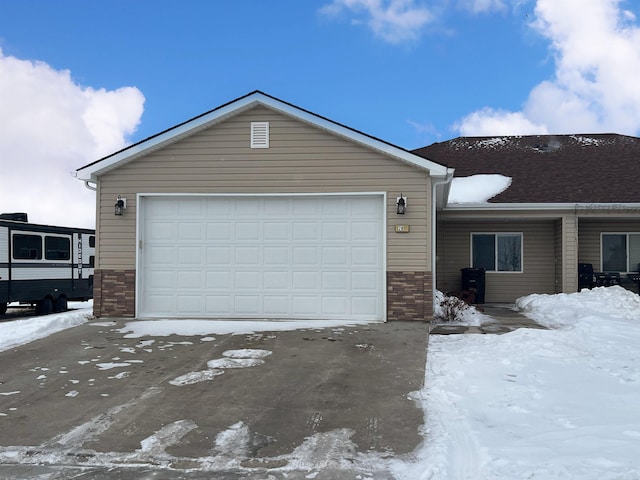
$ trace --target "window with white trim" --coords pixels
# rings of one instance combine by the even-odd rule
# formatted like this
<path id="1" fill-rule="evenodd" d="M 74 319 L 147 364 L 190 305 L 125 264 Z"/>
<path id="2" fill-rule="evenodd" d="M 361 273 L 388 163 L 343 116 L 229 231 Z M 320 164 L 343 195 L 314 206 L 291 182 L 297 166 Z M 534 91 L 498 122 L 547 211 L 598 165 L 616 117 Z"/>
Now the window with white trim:
<path id="1" fill-rule="evenodd" d="M 522 233 L 471 233 L 471 255 L 473 268 L 483 268 L 487 271 L 506 272 L 522 272 L 522 241 L 523 237 Z"/>
<path id="2" fill-rule="evenodd" d="M 638 265 L 640 262 L 640 233 L 601 233 L 601 259 L 602 271 L 607 272 L 633 272 L 638 271 Z"/>

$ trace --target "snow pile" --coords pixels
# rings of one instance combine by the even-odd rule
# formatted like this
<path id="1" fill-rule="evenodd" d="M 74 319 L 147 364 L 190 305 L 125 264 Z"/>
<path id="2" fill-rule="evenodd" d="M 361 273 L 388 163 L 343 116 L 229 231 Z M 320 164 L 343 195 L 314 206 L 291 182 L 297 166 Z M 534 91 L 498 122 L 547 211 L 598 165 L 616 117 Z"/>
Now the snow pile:
<path id="1" fill-rule="evenodd" d="M 84 302 L 80 303 L 70 303 L 68 308 L 77 308 L 77 310 L 57 314 L 0 322 L 0 351 L 7 350 L 48 336 L 55 333 L 87 322 L 92 315 L 92 302 Z"/>
<path id="2" fill-rule="evenodd" d="M 599 287 L 591 290 L 585 289 L 578 293 L 549 295 L 545 294 L 536 294 L 518 299 L 515 306 L 542 324 L 554 328 L 580 325 L 584 326 L 586 322 L 594 321 L 597 325 L 603 315 L 610 318 L 633 319 L 640 321 L 640 296 L 619 286 Z"/>
<path id="3" fill-rule="evenodd" d="M 126 333 L 125 338 L 137 338 L 145 336 L 168 336 L 172 335 L 195 336 L 217 334 L 221 335 L 228 334 L 240 335 L 263 331 L 273 332 L 278 331 L 291 331 L 299 329 L 312 329 L 329 328 L 341 326 L 361 325 L 371 323 L 367 321 L 339 320 L 277 321 L 278 320 L 262 321 L 219 320 L 174 320 L 161 319 L 157 320 L 150 320 L 129 322 L 118 332 Z"/>
<path id="4" fill-rule="evenodd" d="M 449 204 L 485 203 L 490 199 L 503 192 L 511 185 L 512 178 L 497 174 L 480 174 L 467 177 L 457 177 L 452 180 L 448 201 Z"/>
<path id="5" fill-rule="evenodd" d="M 640 417 L 637 412 L 640 401 L 640 297 L 619 287 L 608 287 L 568 294 L 527 296 L 517 302 L 529 316 L 546 325 L 562 327 L 557 330 L 522 329 L 503 335 L 466 335 L 430 336 L 425 387 L 420 393 L 425 411 L 425 442 L 418 453 L 420 460 L 415 463 L 396 464 L 393 468 L 398 478 L 412 480 L 541 478 L 547 480 L 604 480 L 640 478 Z"/>

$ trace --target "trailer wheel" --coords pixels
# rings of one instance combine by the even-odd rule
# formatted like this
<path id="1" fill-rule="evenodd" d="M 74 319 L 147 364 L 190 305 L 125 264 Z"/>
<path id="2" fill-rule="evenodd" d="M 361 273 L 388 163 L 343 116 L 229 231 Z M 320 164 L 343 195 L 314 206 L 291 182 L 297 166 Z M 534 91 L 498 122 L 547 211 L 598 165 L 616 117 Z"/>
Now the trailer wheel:
<path id="1" fill-rule="evenodd" d="M 57 313 L 60 312 L 64 312 L 68 310 L 68 302 L 66 297 L 62 296 L 59 296 L 55 301 L 53 307 L 53 311 Z"/>
<path id="2" fill-rule="evenodd" d="M 36 305 L 36 314 L 39 315 L 47 315 L 53 312 L 53 302 L 51 298 L 47 297 L 42 300 L 37 302 Z"/>
<path id="3" fill-rule="evenodd" d="M 7 303 L 0 303 L 0 315 L 4 315 L 6 313 L 7 309 Z"/>

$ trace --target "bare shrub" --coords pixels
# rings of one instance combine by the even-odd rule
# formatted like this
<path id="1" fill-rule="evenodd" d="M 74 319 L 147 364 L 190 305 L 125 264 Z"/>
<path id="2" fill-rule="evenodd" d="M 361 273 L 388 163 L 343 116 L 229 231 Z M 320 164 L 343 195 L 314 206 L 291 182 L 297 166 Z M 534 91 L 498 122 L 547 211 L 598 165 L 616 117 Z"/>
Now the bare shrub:
<path id="1" fill-rule="evenodd" d="M 455 296 L 443 296 L 440 301 L 439 309 L 436 309 L 435 319 L 442 322 L 458 322 L 464 320 L 465 312 L 471 307 L 461 299 Z"/>

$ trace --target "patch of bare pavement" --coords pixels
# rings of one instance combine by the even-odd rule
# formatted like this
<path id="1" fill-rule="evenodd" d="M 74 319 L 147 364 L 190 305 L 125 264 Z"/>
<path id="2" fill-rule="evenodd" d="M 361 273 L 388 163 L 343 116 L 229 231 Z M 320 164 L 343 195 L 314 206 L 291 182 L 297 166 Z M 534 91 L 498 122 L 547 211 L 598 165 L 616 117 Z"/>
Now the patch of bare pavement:
<path id="1" fill-rule="evenodd" d="M 256 479 L 390 479 L 389 462 L 395 458 L 409 461 L 422 440 L 420 433 L 425 414 L 411 395 L 423 387 L 429 324 L 418 322 L 396 322 L 329 328 L 233 335 L 181 336 L 127 338 L 123 320 L 87 323 L 0 354 L 0 477 L 8 479 Z"/>

